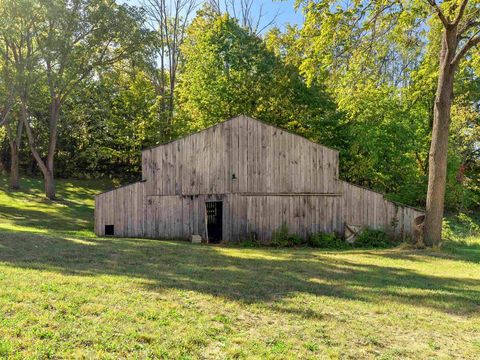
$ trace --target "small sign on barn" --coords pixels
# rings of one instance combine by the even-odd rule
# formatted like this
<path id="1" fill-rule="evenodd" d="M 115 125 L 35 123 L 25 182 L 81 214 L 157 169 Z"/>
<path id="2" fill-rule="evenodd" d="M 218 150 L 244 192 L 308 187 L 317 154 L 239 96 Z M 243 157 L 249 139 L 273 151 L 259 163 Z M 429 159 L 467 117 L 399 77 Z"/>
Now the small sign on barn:
<path id="1" fill-rule="evenodd" d="M 231 241 L 236 242 L 254 235 L 262 242 L 269 242 L 273 232 L 283 224 L 287 225 L 290 231 L 304 237 L 316 232 L 334 232 L 343 236 L 346 229 L 354 233 L 361 227 L 382 229 L 394 235 L 402 237 L 413 234 L 412 221 L 423 212 L 385 200 L 384 195 L 344 182 L 338 178 L 339 164 L 339 151 L 318 144 L 300 136 L 246 116 L 239 116 L 186 137 L 142 151 L 142 181 L 97 195 L 95 207 L 95 231 L 97 235 L 113 235 L 121 237 L 141 237 L 165 239 L 192 239 L 192 235 L 198 235 L 210 242 Z"/>

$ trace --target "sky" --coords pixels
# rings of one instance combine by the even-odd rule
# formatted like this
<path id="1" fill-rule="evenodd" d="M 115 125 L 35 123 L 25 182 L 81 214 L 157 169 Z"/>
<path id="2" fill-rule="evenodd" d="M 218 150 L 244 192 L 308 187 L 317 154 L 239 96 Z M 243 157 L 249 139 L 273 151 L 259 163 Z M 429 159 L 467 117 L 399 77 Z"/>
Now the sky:
<path id="1" fill-rule="evenodd" d="M 263 19 L 264 24 L 259 27 L 261 28 L 275 17 L 275 25 L 282 29 L 284 28 L 286 24 L 301 24 L 303 21 L 303 16 L 301 11 L 295 11 L 294 6 L 295 0 L 255 0 L 255 4 L 253 10 L 257 16 L 262 6 Z M 121 0 L 119 1 L 133 5 L 138 5 L 142 0 Z"/>

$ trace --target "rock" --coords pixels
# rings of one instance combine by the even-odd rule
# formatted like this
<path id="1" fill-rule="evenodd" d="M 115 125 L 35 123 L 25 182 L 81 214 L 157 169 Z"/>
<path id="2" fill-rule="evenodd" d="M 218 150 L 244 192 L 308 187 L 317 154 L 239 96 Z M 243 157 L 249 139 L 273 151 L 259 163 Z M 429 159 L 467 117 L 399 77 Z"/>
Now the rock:
<path id="1" fill-rule="evenodd" d="M 200 235 L 191 235 L 191 242 L 194 243 L 198 243 L 198 244 L 202 243 L 202 239 Z"/>

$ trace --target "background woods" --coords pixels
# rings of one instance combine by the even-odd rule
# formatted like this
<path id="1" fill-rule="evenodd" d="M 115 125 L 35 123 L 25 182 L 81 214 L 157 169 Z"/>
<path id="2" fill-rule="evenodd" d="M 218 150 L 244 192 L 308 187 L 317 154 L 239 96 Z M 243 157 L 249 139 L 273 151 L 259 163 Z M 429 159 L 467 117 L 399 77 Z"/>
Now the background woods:
<path id="1" fill-rule="evenodd" d="M 340 6 L 334 1 L 299 1 L 305 19 L 302 24 L 275 27 L 275 15 L 252 9 L 253 1 L 238 1 L 146 0 L 129 5 L 107 0 L 86 1 L 0 0 L 0 142 L 1 168 L 10 174 L 10 187 L 18 188 L 20 174 L 43 176 L 47 198 L 56 197 L 54 177 L 98 178 L 109 177 L 126 183 L 140 176 L 140 150 L 204 128 L 243 112 L 340 150 L 341 178 L 388 194 L 391 199 L 411 205 L 426 206 L 428 178 L 437 178 L 428 193 L 430 207 L 441 208 L 442 180 L 445 185 L 445 205 L 448 210 L 466 210 L 478 207 L 480 200 L 480 53 L 478 49 L 478 22 L 480 7 L 479 1 L 451 1 L 438 4 L 432 1 L 393 1 L 357 2 L 351 7 Z M 447 90 L 442 87 L 445 76 L 445 45 L 450 53 Z"/>

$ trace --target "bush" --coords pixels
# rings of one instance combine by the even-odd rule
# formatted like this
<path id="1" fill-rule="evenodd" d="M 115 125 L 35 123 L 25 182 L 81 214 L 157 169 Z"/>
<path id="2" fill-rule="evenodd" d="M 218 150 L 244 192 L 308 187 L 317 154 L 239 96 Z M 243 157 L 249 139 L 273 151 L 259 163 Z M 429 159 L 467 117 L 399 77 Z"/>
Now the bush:
<path id="1" fill-rule="evenodd" d="M 448 217 L 443 220 L 442 234 L 442 238 L 446 240 L 452 240 L 459 241 L 465 238 L 472 237 L 480 235 L 480 216 L 473 213 L 472 214 L 466 213 L 458 213 L 457 215 Z"/>
<path id="2" fill-rule="evenodd" d="M 273 232 L 272 237 L 271 245 L 278 247 L 287 247 L 298 246 L 304 244 L 304 242 L 297 234 L 289 233 L 288 227 L 284 222 L 280 228 Z"/>
<path id="3" fill-rule="evenodd" d="M 341 249 L 350 247 L 350 245 L 340 238 L 333 233 L 316 233 L 310 235 L 308 239 L 308 245 L 312 247 L 320 248 Z"/>
<path id="4" fill-rule="evenodd" d="M 395 245 L 395 242 L 385 232 L 381 230 L 369 229 L 367 228 L 360 233 L 356 238 L 354 244 L 355 247 L 361 247 L 382 248 L 387 247 Z"/>
<path id="5" fill-rule="evenodd" d="M 261 246 L 260 242 L 259 242 L 257 234 L 255 232 L 251 232 L 246 239 L 240 242 L 240 246 L 245 247 L 252 248 Z"/>

